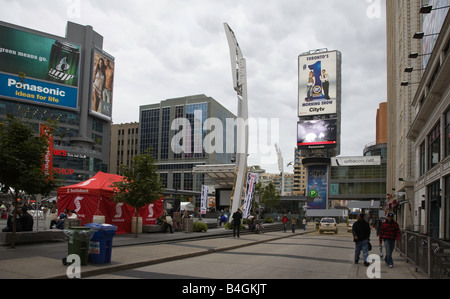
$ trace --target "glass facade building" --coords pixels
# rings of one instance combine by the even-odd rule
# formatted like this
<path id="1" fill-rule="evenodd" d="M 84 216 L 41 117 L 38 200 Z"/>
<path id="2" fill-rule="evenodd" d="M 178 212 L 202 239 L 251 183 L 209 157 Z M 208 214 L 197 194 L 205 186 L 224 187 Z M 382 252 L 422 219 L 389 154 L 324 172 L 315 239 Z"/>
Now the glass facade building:
<path id="1" fill-rule="evenodd" d="M 227 142 L 235 143 L 235 134 L 226 131 L 226 119 L 236 120 L 236 116 L 212 98 L 202 94 L 178 98 L 168 99 L 156 104 L 140 106 L 140 143 L 139 148 L 141 153 L 150 149 L 158 162 L 158 172 L 165 188 L 179 190 L 200 191 L 201 186 L 204 182 L 204 174 L 193 174 L 192 170 L 196 165 L 230 164 L 235 152 L 227 152 Z M 222 140 L 222 144 L 216 139 L 213 143 L 215 150 L 211 151 L 206 150 L 204 144 L 207 137 L 212 131 Z M 216 119 L 222 126 L 208 131 L 204 125 L 207 119 Z"/>

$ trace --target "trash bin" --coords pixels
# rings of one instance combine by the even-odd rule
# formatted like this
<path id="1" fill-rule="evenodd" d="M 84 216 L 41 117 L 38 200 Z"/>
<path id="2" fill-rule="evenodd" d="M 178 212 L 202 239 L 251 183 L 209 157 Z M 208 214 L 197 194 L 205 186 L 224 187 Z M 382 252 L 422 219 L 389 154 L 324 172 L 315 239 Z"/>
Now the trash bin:
<path id="1" fill-rule="evenodd" d="M 77 227 L 76 226 L 63 230 L 68 239 L 68 256 L 72 254 L 77 254 L 80 258 L 80 265 L 87 265 L 88 261 L 89 247 L 89 243 L 91 238 L 94 233 L 92 229 L 84 227 Z M 67 258 L 63 258 L 63 264 L 67 266 Z"/>
<path id="2" fill-rule="evenodd" d="M 188 218 L 187 220 L 186 217 L 183 221 L 183 231 L 186 232 L 193 232 L 193 219 Z"/>
<path id="3" fill-rule="evenodd" d="M 89 252 L 90 262 L 96 264 L 102 264 L 111 262 L 112 249 L 112 240 L 114 236 L 117 229 L 117 226 L 109 224 L 95 223 L 90 223 L 85 225 L 85 227 L 88 227 L 94 231 L 94 233 L 89 243 Z"/>

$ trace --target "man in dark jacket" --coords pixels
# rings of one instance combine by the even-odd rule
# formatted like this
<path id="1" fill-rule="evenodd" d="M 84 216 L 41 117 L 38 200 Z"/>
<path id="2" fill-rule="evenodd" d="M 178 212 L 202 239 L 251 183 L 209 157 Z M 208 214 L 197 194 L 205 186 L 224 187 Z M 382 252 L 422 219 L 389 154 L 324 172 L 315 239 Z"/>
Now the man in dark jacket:
<path id="1" fill-rule="evenodd" d="M 367 266 L 369 265 L 368 259 L 369 245 L 369 240 L 371 231 L 370 226 L 364 219 L 364 214 L 360 213 L 357 217 L 357 221 L 353 224 L 352 228 L 352 232 L 355 244 L 355 256 L 354 260 L 356 265 L 358 263 L 361 250 L 363 253 L 364 265 Z"/>
<path id="2" fill-rule="evenodd" d="M 395 247 L 395 243 L 396 239 L 399 243 L 401 238 L 399 226 L 393 219 L 394 215 L 393 213 L 388 213 L 386 220 L 381 226 L 380 228 L 379 241 L 381 245 L 383 239 L 384 241 L 386 254 L 385 259 L 386 264 L 392 269 L 394 262 L 392 257 L 392 253 Z"/>
<path id="3" fill-rule="evenodd" d="M 32 231 L 34 222 L 33 217 L 26 211 L 29 210 L 25 207 L 22 207 L 22 214 L 20 219 L 21 221 L 22 227 L 22 231 Z"/>
<path id="4" fill-rule="evenodd" d="M 234 212 L 232 216 L 233 220 L 233 237 L 236 237 L 236 229 L 237 231 L 237 235 L 238 239 L 240 237 L 239 235 L 240 231 L 240 227 L 242 216 L 241 210 L 238 208 L 236 212 Z"/>

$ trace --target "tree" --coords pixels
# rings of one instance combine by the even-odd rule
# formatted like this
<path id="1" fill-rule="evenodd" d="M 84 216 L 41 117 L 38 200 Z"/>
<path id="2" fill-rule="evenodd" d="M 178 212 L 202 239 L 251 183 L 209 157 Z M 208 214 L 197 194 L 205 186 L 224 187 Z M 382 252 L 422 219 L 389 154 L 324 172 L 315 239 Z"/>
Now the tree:
<path id="1" fill-rule="evenodd" d="M 264 189 L 262 193 L 262 201 L 264 205 L 264 207 L 269 209 L 271 208 L 278 207 L 280 204 L 281 195 L 280 195 L 279 191 L 276 190 L 275 186 L 271 181 Z"/>
<path id="2" fill-rule="evenodd" d="M 135 208 L 136 218 L 136 228 L 137 228 L 138 218 L 138 210 L 146 205 L 157 201 L 161 196 L 163 192 L 162 184 L 158 176 L 154 158 L 149 149 L 147 151 L 134 157 L 129 168 L 123 164 L 119 167 L 123 177 L 123 180 L 112 184 L 115 188 L 115 192 L 112 198 L 117 202 L 123 202 Z M 136 238 L 137 236 L 137 229 L 136 230 Z"/>
<path id="3" fill-rule="evenodd" d="M 17 199 L 21 197 L 24 192 L 32 195 L 39 194 L 46 196 L 53 190 L 58 187 L 58 182 L 49 174 L 45 174 L 42 168 L 48 147 L 48 139 L 44 136 L 37 135 L 31 124 L 26 123 L 12 115 L 7 115 L 7 119 L 0 123 L 0 180 L 1 192 L 6 193 L 11 193 L 14 198 L 14 212 L 13 219 L 16 219 L 17 213 Z M 13 227 L 11 243 L 11 247 L 15 248 L 16 221 L 13 221 Z M 48 122 L 44 124 L 50 128 L 50 134 L 54 129 L 54 124 Z"/>

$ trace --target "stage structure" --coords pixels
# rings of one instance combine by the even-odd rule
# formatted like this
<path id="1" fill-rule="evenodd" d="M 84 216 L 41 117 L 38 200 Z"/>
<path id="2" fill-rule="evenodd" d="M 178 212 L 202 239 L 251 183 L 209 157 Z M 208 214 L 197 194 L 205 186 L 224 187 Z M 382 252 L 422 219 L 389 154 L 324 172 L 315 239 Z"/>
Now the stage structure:
<path id="1" fill-rule="evenodd" d="M 246 59 L 244 58 L 234 33 L 228 25 L 227 23 L 224 23 L 224 27 L 229 46 L 231 59 L 231 64 L 234 90 L 237 92 L 238 102 L 237 137 L 236 152 L 236 175 L 231 201 L 231 213 L 235 212 L 242 204 L 242 197 L 244 185 L 246 182 L 247 160 L 248 150 L 248 128 L 247 124 L 248 116 L 248 101 L 247 86 L 246 63 Z"/>

